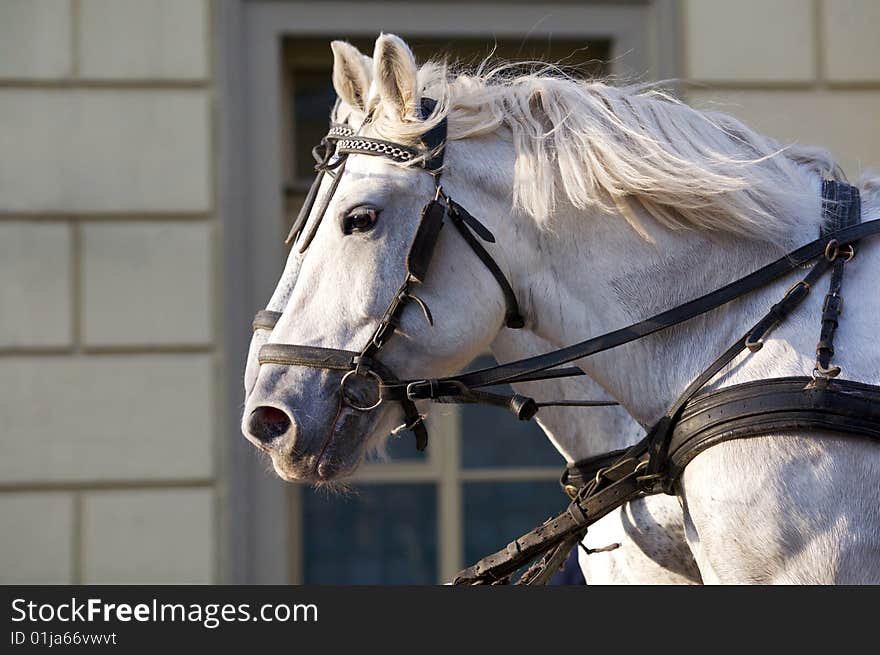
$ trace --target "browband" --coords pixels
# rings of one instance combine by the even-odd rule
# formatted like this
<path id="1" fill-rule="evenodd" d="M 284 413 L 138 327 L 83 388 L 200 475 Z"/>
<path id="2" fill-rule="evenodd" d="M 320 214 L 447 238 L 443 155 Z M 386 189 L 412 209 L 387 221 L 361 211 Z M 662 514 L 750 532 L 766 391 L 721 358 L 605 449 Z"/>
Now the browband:
<path id="1" fill-rule="evenodd" d="M 445 118 L 421 136 L 424 149 L 405 146 L 394 142 L 371 137 L 353 135 L 339 140 L 336 146 L 336 152 L 340 155 L 354 154 L 379 155 L 398 163 L 407 163 L 422 156 L 421 167 L 430 172 L 436 173 L 442 168 L 444 161 L 445 144 L 447 135 L 447 122 Z M 420 102 L 420 120 L 428 119 L 436 107 L 437 103 L 434 99 L 424 97 Z"/>

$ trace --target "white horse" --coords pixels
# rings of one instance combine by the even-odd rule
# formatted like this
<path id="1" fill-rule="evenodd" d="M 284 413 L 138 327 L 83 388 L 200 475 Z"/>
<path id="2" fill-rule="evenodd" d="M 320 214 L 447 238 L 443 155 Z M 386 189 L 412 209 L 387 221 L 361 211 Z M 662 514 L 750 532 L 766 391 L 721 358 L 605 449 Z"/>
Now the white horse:
<path id="1" fill-rule="evenodd" d="M 590 584 L 691 584 L 699 582 L 699 572 L 684 537 L 684 522 L 678 499 L 656 496 L 635 501 L 604 518 L 591 528 L 583 543 L 589 550 L 599 550 L 587 558 L 585 551 L 579 551 L 583 573 Z M 601 408 L 593 411 L 567 407 L 554 407 L 543 410 L 537 421 L 557 450 L 570 463 L 629 446 L 643 436 L 644 430 L 620 407 Z M 334 110 L 332 121 L 357 126 L 363 121 L 365 99 L 369 97 L 374 61 L 349 44 L 337 41 L 332 44 L 334 56 L 334 85 L 341 102 Z M 587 376 L 516 385 L 518 392 L 546 397 L 607 399 L 607 393 Z M 495 356 L 502 360 L 512 359 L 526 352 L 536 354 L 550 349 L 550 345 L 531 335 L 525 340 L 520 339 L 521 332 L 501 331 L 492 346 Z M 295 246 L 290 252 L 284 271 L 266 307 L 270 311 L 282 314 L 292 293 L 304 257 Z M 259 371 L 258 354 L 261 347 L 268 342 L 271 330 L 257 327 L 251 340 L 245 377 L 245 398 L 251 394 Z M 387 434 L 376 433 L 374 442 L 361 453 L 365 455 L 371 450 L 383 451 Z M 617 543 L 617 549 L 600 550 Z M 265 450 L 262 442 L 256 444 Z"/>
<path id="2" fill-rule="evenodd" d="M 578 82 L 548 72 L 512 77 L 501 71 L 452 78 L 438 65 L 417 66 L 409 48 L 398 38 L 386 34 L 377 41 L 369 90 L 345 62 L 335 68 L 355 92 L 333 74 L 337 91 L 353 108 L 373 112 L 367 134 L 411 145 L 444 116 L 449 120 L 443 186 L 455 200 L 485 221 L 498 239 L 492 251 L 516 290 L 527 325 L 514 337 L 503 327 L 504 303 L 495 281 L 453 230 L 442 231 L 428 278 L 418 292 L 435 314 L 433 329 L 414 311 L 405 311 L 398 335 L 381 352 L 381 361 L 402 377 L 438 377 L 455 372 L 490 345 L 502 361 L 561 347 L 622 326 L 712 290 L 817 237 L 822 216 L 819 188 L 823 172 L 838 172 L 829 155 L 817 149 L 780 146 L 727 116 L 698 112 L 655 91 Z M 687 540 L 705 582 L 880 582 L 880 449 L 863 439 L 798 432 L 721 443 L 701 453 L 688 465 L 676 489 L 683 504 Z M 297 264 L 296 280 L 269 341 L 359 350 L 368 339 L 405 273 L 404 260 L 422 207 L 434 192 L 432 179 L 419 168 L 353 155 L 307 256 Z M 250 373 L 243 425 L 246 436 L 269 453 L 281 478 L 324 482 L 353 471 L 368 448 L 402 421 L 402 412 L 391 403 L 370 412 L 339 413 L 339 375 L 327 370 L 266 364 Z M 680 326 L 576 363 L 643 426 L 651 425 L 702 370 L 775 302 L 794 280 L 793 276 Z M 880 318 L 880 298 L 871 291 L 880 251 L 867 243 L 848 269 L 845 293 L 851 298 L 838 332 L 836 361 L 848 379 L 880 384 L 880 351 L 870 337 Z M 726 370 L 716 387 L 771 377 L 808 374 L 812 370 L 822 294 L 814 294 L 756 353 Z M 250 418 L 258 407 L 269 407 L 284 416 L 285 431 L 262 440 Z M 864 221 L 880 216 L 880 179 L 862 184 Z M 423 94 L 440 100 L 429 119 L 420 121 L 416 111 Z M 342 220 L 366 215 L 366 229 L 344 235 Z M 551 390 L 542 383 L 527 389 L 539 397 Z M 550 411 L 541 419 L 555 435 Z"/>

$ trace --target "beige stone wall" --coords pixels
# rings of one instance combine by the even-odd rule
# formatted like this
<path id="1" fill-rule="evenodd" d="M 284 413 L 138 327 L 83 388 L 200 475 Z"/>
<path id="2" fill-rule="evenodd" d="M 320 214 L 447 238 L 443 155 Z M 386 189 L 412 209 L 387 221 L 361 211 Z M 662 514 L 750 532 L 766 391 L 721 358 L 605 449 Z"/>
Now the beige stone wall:
<path id="1" fill-rule="evenodd" d="M 852 181 L 867 169 L 880 173 L 880 2 L 873 0 L 683 0 L 684 75 L 695 85 L 686 92 L 693 105 L 732 113 L 755 128 L 779 139 L 828 147 L 840 162 Z"/>
<path id="2" fill-rule="evenodd" d="M 217 451 L 219 384 L 217 222 L 215 218 L 211 6 L 206 0 L 2 0 L 0 8 L 0 460 L 0 583 L 209 582 L 218 579 Z"/>

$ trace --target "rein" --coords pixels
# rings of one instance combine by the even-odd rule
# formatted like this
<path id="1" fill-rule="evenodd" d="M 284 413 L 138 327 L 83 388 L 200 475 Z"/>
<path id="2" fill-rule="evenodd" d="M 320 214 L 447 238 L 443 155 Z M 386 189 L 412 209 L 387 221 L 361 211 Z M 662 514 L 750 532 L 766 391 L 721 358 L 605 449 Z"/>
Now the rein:
<path id="1" fill-rule="evenodd" d="M 427 304 L 412 290 L 425 280 L 439 235 L 447 218 L 497 281 L 505 301 L 505 326 L 516 329 L 524 326 L 515 293 L 501 268 L 480 242 L 496 242 L 487 228 L 445 193 L 440 183 L 446 139 L 445 118 L 423 136 L 424 149 L 362 136 L 348 126 L 334 124 L 315 152 L 318 174 L 286 241 L 307 250 L 343 174 L 350 154 L 381 156 L 397 163 L 416 163 L 434 177 L 435 196 L 425 204 L 406 258 L 406 275 L 366 345 L 359 351 L 275 343 L 262 346 L 258 362 L 341 371 L 340 402 L 357 411 L 372 411 L 385 402 L 400 402 L 406 421 L 399 429 L 413 430 L 419 451 L 427 446 L 427 431 L 414 401 L 427 400 L 444 403 L 478 403 L 507 408 L 520 420 L 529 420 L 545 406 L 607 406 L 616 401 L 540 401 L 518 394 L 507 395 L 483 390 L 496 385 L 584 375 L 580 368 L 563 365 L 631 342 L 697 317 L 758 289 L 813 261 L 811 269 L 753 326 L 693 380 L 641 441 L 631 447 L 569 465 L 561 481 L 571 501 L 564 512 L 458 574 L 453 584 L 507 584 L 523 566 L 532 563 L 516 584 L 545 584 L 594 522 L 633 499 L 659 493 L 674 493 L 674 485 L 687 463 L 703 450 L 719 442 L 784 429 L 822 429 L 880 440 L 880 387 L 835 379 L 841 371 L 832 362 L 834 337 L 842 308 L 841 291 L 845 264 L 853 258 L 859 240 L 880 234 L 880 219 L 860 223 L 859 191 L 848 184 L 826 179 L 822 184 L 823 211 L 827 220 L 819 238 L 721 288 L 632 325 L 548 353 L 453 376 L 431 379 L 400 379 L 376 357 L 398 328 L 403 310 L 409 303 L 417 306 L 431 326 L 434 322 Z M 830 269 L 831 283 L 823 305 L 820 336 L 813 376 L 761 380 L 704 393 L 703 388 L 741 353 L 760 351 L 767 335 L 786 320 Z M 373 404 L 359 404 L 346 387 L 354 376 L 374 379 L 379 395 Z M 310 229 L 306 229 L 324 174 L 334 178 Z M 254 317 L 254 329 L 272 329 L 282 314 L 263 309 Z M 425 97 L 421 104 L 421 119 L 429 117 L 437 103 Z"/>

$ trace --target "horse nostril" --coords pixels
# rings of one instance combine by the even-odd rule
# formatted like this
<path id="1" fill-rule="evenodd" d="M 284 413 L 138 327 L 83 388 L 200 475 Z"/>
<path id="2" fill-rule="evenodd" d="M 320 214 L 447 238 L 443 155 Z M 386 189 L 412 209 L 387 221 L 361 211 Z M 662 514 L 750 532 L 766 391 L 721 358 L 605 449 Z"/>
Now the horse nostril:
<path id="1" fill-rule="evenodd" d="M 284 411 L 274 407 L 268 406 L 259 406 L 251 414 L 249 421 L 249 430 L 251 435 L 263 442 L 269 442 L 286 433 L 291 426 L 291 421 L 288 416 Z"/>

